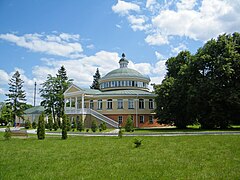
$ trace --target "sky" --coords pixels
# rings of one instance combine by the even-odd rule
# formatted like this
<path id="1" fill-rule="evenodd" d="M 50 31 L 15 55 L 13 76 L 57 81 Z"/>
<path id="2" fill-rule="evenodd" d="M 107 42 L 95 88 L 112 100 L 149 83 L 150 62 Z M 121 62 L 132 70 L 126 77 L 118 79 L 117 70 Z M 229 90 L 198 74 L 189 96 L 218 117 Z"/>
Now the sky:
<path id="1" fill-rule="evenodd" d="M 82 88 L 88 88 L 92 83 L 94 74 L 98 67 L 102 77 L 110 71 L 119 67 L 118 62 L 123 52 L 130 63 L 128 67 L 134 69 L 151 78 L 151 83 L 160 84 L 165 75 L 166 71 L 165 63 L 167 59 L 178 54 L 181 50 L 188 50 L 193 54 L 197 53 L 197 49 L 203 46 L 205 42 L 224 33 L 240 32 L 240 0 L 132 0 L 61 0 L 0 0 L 0 102 L 8 98 L 4 95 L 8 92 L 9 87 L 8 83 L 13 74 L 18 70 L 24 83 L 24 89 L 26 93 L 27 103 L 33 104 L 34 82 L 37 82 L 37 105 L 41 100 L 39 91 L 48 74 L 55 75 L 62 65 L 66 68 L 68 77 L 74 80 L 73 83 Z"/>

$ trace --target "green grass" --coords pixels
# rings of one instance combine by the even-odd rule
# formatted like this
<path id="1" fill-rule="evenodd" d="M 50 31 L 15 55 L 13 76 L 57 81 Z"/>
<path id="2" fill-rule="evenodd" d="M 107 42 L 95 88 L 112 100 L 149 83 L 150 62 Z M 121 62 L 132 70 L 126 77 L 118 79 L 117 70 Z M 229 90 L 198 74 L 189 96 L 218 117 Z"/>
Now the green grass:
<path id="1" fill-rule="evenodd" d="M 61 140 L 60 137 L 48 137 L 44 140 L 37 140 L 35 136 L 27 139 L 20 139 L 14 138 L 8 141 L 2 139 L 3 133 L 0 133 L 0 145 L 1 149 L 0 164 L 0 179 L 97 179 L 172 179 L 240 179 L 240 136 L 192 136 L 170 137 L 136 137 L 143 140 L 141 147 L 135 148 L 133 142 L 135 137 L 124 137 L 120 139 L 116 137 L 70 137 L 66 140 Z"/>

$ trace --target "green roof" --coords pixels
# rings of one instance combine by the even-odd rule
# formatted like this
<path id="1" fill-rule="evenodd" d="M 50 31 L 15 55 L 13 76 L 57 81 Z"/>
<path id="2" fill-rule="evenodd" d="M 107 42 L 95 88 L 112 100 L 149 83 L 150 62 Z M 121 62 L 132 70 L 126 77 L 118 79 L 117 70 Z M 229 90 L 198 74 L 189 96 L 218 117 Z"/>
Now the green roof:
<path id="1" fill-rule="evenodd" d="M 116 69 L 112 71 L 107 74 L 102 78 L 101 79 L 101 80 L 108 79 L 112 79 L 114 80 L 116 78 L 139 78 L 144 79 L 148 81 L 150 81 L 150 78 L 147 76 L 142 75 L 142 74 L 137 71 L 133 69 L 127 68 L 120 68 Z"/>
<path id="2" fill-rule="evenodd" d="M 45 110 L 43 106 L 36 106 L 31 108 L 30 108 L 24 111 L 25 114 L 40 114 Z"/>
<path id="3" fill-rule="evenodd" d="M 84 91 L 86 94 L 93 95 L 100 95 L 98 96 L 102 95 L 102 96 L 106 95 L 110 96 L 108 95 L 137 95 L 135 96 L 140 95 L 155 96 L 155 94 L 147 91 L 139 90 L 119 90 L 103 91 L 103 92 L 99 90 L 88 89 L 84 89 Z"/>

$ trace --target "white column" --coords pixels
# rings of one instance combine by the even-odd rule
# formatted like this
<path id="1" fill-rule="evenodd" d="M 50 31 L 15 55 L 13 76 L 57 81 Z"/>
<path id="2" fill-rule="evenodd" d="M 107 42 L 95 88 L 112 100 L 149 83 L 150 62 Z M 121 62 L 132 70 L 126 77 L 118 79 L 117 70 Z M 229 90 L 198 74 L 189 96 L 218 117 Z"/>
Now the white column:
<path id="1" fill-rule="evenodd" d="M 82 121 L 84 117 L 84 94 L 82 94 Z"/>
<path id="2" fill-rule="evenodd" d="M 77 114 L 77 97 L 75 97 L 75 110 Z"/>
<path id="3" fill-rule="evenodd" d="M 138 127 L 138 103 L 137 105 L 138 99 L 138 95 L 136 101 L 135 99 L 136 103 L 135 105 L 136 111 L 136 127 Z"/>
<path id="4" fill-rule="evenodd" d="M 72 107 L 72 98 L 70 96 L 70 110 Z"/>

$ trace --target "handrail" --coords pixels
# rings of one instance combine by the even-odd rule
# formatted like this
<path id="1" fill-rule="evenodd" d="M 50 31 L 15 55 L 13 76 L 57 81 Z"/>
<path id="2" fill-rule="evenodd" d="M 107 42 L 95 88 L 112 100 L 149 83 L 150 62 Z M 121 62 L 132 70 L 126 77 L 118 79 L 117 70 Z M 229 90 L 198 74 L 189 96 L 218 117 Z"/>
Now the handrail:
<path id="1" fill-rule="evenodd" d="M 117 122 L 106 116 L 94 110 L 88 108 L 85 108 L 81 109 L 65 109 L 65 113 L 68 114 L 89 114 L 95 117 L 108 124 L 116 128 L 118 127 L 118 122 Z"/>

